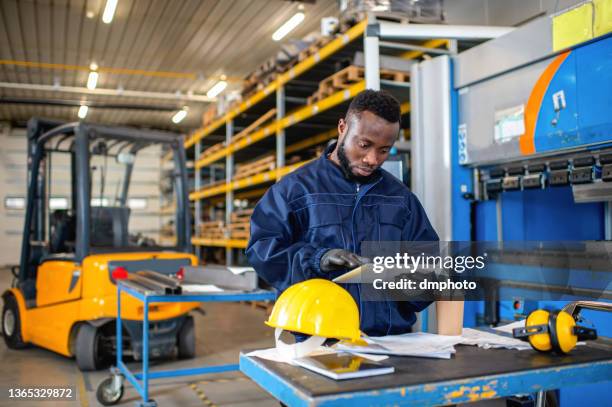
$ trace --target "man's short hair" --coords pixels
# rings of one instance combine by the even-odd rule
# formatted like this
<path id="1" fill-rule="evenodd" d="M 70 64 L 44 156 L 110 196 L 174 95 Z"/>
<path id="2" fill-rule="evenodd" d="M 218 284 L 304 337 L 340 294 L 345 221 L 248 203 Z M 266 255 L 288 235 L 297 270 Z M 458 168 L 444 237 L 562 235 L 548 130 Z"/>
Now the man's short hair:
<path id="1" fill-rule="evenodd" d="M 361 112 L 368 111 L 385 120 L 391 123 L 396 123 L 400 122 L 400 105 L 396 98 L 389 93 L 383 90 L 377 91 L 369 89 L 362 92 L 355 97 L 350 104 L 346 114 L 347 119 L 352 114 L 358 117 L 360 117 Z"/>

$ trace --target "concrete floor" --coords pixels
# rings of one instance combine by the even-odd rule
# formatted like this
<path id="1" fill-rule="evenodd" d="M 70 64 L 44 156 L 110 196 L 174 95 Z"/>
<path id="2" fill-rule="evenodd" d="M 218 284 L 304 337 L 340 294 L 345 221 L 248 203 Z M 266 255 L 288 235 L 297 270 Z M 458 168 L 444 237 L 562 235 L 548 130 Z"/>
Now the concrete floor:
<path id="1" fill-rule="evenodd" d="M 197 358 L 187 361 L 166 361 L 152 363 L 152 366 L 168 369 L 191 367 L 214 364 L 237 363 L 240 349 L 270 347 L 274 345 L 273 331 L 263 323 L 267 316 L 264 310 L 252 308 L 244 304 L 230 303 L 202 304 L 205 315 L 194 312 L 197 343 Z M 76 388 L 78 400 L 74 402 L 56 402 L 43 404 L 58 406 L 98 406 L 95 395 L 98 383 L 109 376 L 107 370 L 95 372 L 79 372 L 74 360 L 34 346 L 23 350 L 10 350 L 0 339 L 0 389 L 4 395 L 11 386 L 71 386 Z M 150 395 L 160 406 L 189 406 L 278 407 L 279 403 L 239 372 L 183 378 L 154 380 L 150 382 Z M 119 406 L 134 405 L 140 398 L 131 385 L 126 384 L 126 391 Z M 9 287 L 12 277 L 8 269 L 0 269 L 0 293 Z M 41 402 L 23 401 L 10 403 L 0 395 L 0 406 L 40 406 Z M 138 363 L 132 366 L 138 370 Z"/>

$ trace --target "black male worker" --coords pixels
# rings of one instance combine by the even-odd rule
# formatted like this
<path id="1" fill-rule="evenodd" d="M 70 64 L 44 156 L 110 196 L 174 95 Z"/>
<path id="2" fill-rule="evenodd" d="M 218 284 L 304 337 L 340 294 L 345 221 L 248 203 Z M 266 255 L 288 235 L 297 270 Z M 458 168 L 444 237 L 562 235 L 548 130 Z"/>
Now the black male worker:
<path id="1" fill-rule="evenodd" d="M 251 219 L 251 236 L 246 253 L 251 264 L 261 278 L 281 292 L 291 285 L 312 278 L 333 278 L 340 274 L 337 270 L 348 271 L 368 260 L 360 256 L 360 243 L 364 241 L 431 241 L 439 239 L 417 198 L 395 177 L 380 167 L 387 158 L 400 130 L 400 105 L 394 97 L 383 91 L 366 90 L 353 99 L 344 118 L 339 120 L 337 143 L 330 145 L 321 157 L 293 172 L 271 187 L 257 205 Z M 361 331 L 373 337 L 409 332 L 416 319 L 416 313 L 428 306 L 428 302 L 361 301 L 359 284 L 346 284 L 345 288 L 349 291 L 359 306 Z"/>

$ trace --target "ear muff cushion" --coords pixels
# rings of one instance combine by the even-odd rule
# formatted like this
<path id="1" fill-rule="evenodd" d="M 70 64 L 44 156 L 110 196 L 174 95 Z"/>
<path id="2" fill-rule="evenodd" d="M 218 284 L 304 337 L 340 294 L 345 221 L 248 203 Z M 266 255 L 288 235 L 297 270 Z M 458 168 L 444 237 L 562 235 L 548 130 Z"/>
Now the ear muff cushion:
<path id="1" fill-rule="evenodd" d="M 558 345 L 558 352 L 563 353 L 569 353 L 576 345 L 578 339 L 574 332 L 574 327 L 576 326 L 576 322 L 572 316 L 566 312 L 560 310 L 556 315 L 556 321 L 555 328 L 556 338 Z"/>
<path id="2" fill-rule="evenodd" d="M 534 349 L 538 351 L 545 352 L 550 351 L 552 348 L 549 332 L 544 332 L 542 333 L 528 336 L 528 340 Z M 526 327 L 538 325 L 548 325 L 549 321 L 549 312 L 545 310 L 536 310 L 531 312 L 527 318 L 525 325 Z"/>

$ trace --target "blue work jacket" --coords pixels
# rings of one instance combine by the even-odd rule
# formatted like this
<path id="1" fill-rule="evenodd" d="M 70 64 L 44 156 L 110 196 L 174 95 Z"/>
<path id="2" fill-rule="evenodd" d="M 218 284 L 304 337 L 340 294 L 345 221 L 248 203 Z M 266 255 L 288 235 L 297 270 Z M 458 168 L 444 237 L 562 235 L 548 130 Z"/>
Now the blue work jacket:
<path id="1" fill-rule="evenodd" d="M 250 239 L 246 252 L 250 264 L 261 278 L 281 292 L 293 284 L 312 278 L 324 278 L 331 279 L 342 273 L 327 273 L 320 270 L 320 259 L 328 249 L 341 248 L 360 254 L 360 241 L 431 241 L 439 239 L 418 200 L 405 185 L 385 170 L 380 169 L 378 178 L 370 183 L 360 185 L 346 178 L 340 168 L 326 156 L 334 149 L 332 144 L 321 157 L 289 174 L 270 188 L 256 206 L 251 218 Z M 360 284 L 343 284 L 359 305 L 361 330 L 372 337 L 409 332 L 416 319 L 415 313 L 427 307 L 429 302 L 361 301 Z"/>

